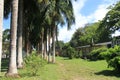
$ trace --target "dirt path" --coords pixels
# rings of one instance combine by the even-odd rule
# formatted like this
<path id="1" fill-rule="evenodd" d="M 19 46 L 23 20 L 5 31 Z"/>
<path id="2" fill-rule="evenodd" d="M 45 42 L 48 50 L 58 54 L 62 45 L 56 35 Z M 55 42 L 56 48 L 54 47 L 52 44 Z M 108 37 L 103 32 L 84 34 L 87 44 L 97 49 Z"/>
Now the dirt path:
<path id="1" fill-rule="evenodd" d="M 68 74 L 63 63 L 59 62 L 58 63 L 59 70 L 58 70 L 60 73 L 62 75 L 60 80 L 68 80 L 69 78 Z"/>
<path id="2" fill-rule="evenodd" d="M 59 70 L 57 71 L 61 72 L 59 73 L 63 75 L 62 76 L 60 80 L 86 80 L 86 79 L 79 77 L 81 76 L 75 75 L 74 75 L 69 72 L 71 70 L 66 69 L 66 66 L 64 66 L 68 64 L 64 64 L 64 63 L 60 61 L 58 62 L 57 63 L 59 67 Z"/>

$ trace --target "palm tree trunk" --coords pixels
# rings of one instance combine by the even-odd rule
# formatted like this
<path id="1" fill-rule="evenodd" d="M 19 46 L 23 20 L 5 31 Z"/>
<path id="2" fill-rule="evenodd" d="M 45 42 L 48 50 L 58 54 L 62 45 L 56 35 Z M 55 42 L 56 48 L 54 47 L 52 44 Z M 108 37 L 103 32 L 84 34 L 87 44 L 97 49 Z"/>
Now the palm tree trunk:
<path id="1" fill-rule="evenodd" d="M 41 39 L 41 49 L 42 47 L 41 55 L 43 59 L 44 47 L 43 36 L 43 31 L 42 33 L 41 36 L 42 34 Z"/>
<path id="2" fill-rule="evenodd" d="M 10 26 L 11 31 L 10 42 L 10 59 L 8 71 L 6 74 L 6 76 L 11 76 L 18 77 L 18 74 L 16 62 L 16 39 L 17 29 L 17 25 L 18 11 L 18 0 L 12 0 L 12 6 L 11 19 L 11 28 Z"/>
<path id="3" fill-rule="evenodd" d="M 44 59 L 47 59 L 47 50 L 46 52 L 47 46 L 46 48 L 47 41 L 44 41 Z"/>
<path id="4" fill-rule="evenodd" d="M 29 51 L 30 53 L 29 48 L 29 38 L 28 40 L 29 36 L 28 38 L 29 34 L 27 31 L 28 31 L 26 27 L 25 39 L 25 50 L 26 56 L 29 56 Z"/>
<path id="5" fill-rule="evenodd" d="M 18 20 L 18 25 L 19 23 L 18 28 L 18 62 L 17 60 L 18 66 L 17 64 L 18 68 L 23 68 L 23 63 L 22 50 L 22 34 L 23 20 L 23 0 L 19 0 L 19 7 Z"/>
<path id="6" fill-rule="evenodd" d="M 51 62 L 51 45 L 50 40 L 51 36 L 50 32 L 50 28 L 49 27 L 49 31 L 48 40 L 48 62 Z"/>
<path id="7" fill-rule="evenodd" d="M 52 63 L 55 63 L 55 32 L 56 28 L 55 30 L 55 24 L 53 28 L 53 32 L 52 43 L 52 49 L 53 47 L 52 51 L 53 49 L 52 59 Z"/>
<path id="8" fill-rule="evenodd" d="M 3 28 L 2 30 L 3 24 L 3 17 L 4 5 L 4 0 L 0 0 L 0 73 L 1 71 L 1 65 L 2 53 L 2 32 Z"/>

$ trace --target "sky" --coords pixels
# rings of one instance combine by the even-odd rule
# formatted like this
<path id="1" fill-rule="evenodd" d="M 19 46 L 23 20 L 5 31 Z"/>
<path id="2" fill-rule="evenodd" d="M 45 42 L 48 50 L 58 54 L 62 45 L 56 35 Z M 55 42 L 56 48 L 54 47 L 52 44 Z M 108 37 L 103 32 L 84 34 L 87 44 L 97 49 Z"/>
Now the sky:
<path id="1" fill-rule="evenodd" d="M 71 30 L 68 31 L 67 28 L 67 26 L 62 27 L 64 28 L 59 28 L 60 32 L 59 30 L 59 34 L 58 39 L 60 40 L 64 40 L 62 41 L 66 42 L 70 41 L 71 38 L 76 29 L 78 29 L 80 27 L 84 27 L 85 24 L 89 23 L 98 22 L 96 21 L 101 20 L 105 17 L 106 13 L 110 10 L 106 9 L 111 5 L 114 4 L 118 1 L 120 0 L 78 0 L 75 2 L 74 0 L 73 5 L 74 11 L 76 23 L 72 26 L 71 25 Z M 117 32 L 116 32 L 117 34 L 119 33 Z"/>
<path id="2" fill-rule="evenodd" d="M 64 40 L 62 41 L 66 42 L 70 41 L 71 38 L 76 29 L 78 29 L 80 27 L 84 27 L 85 24 L 90 23 L 97 22 L 98 20 L 102 20 L 106 14 L 109 10 L 107 9 L 110 5 L 114 4 L 118 1 L 120 0 L 79 0 L 75 1 L 73 0 L 73 5 L 75 18 L 76 22 L 75 24 L 71 26 L 71 30 L 69 30 L 68 32 L 67 27 L 66 25 L 62 27 L 59 27 L 59 34 L 58 39 L 60 40 Z M 6 19 L 8 20 L 4 19 L 3 26 L 4 29 L 9 28 L 10 28 L 10 18 Z M 118 32 L 117 33 L 118 35 Z"/>

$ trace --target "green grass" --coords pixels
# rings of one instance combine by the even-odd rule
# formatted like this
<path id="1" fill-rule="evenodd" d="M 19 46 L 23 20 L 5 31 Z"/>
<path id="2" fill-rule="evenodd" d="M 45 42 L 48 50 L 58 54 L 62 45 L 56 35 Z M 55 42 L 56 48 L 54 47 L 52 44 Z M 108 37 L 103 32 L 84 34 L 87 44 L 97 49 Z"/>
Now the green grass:
<path id="1" fill-rule="evenodd" d="M 1 75 L 0 80 L 120 80 L 120 75 L 115 73 L 112 69 L 108 68 L 107 69 L 107 65 L 106 61 L 102 60 L 103 61 L 89 61 L 80 59 L 76 59 L 70 60 L 66 58 L 58 57 L 56 59 L 56 64 L 48 64 L 40 71 L 39 72 L 38 76 L 31 76 L 28 72 L 27 70 L 23 69 L 24 70 L 19 70 L 19 74 L 21 75 L 21 78 L 17 79 L 12 79 L 8 78 L 10 79 L 4 77 L 4 72 L 2 72 L 2 77 Z"/>
<path id="2" fill-rule="evenodd" d="M 119 74 L 115 74 L 114 70 L 113 72 L 112 69 L 107 68 L 107 64 L 106 61 L 88 61 L 80 59 L 69 60 L 69 58 L 67 61 L 67 59 L 63 61 L 63 58 L 59 58 L 59 63 L 60 61 L 63 65 L 64 63 L 64 67 L 66 71 L 66 73 L 70 73 L 67 75 L 70 76 L 71 79 L 70 79 L 69 78 L 65 80 L 69 80 L 75 80 L 73 79 L 78 80 L 120 80 L 119 76 L 120 76 Z"/>

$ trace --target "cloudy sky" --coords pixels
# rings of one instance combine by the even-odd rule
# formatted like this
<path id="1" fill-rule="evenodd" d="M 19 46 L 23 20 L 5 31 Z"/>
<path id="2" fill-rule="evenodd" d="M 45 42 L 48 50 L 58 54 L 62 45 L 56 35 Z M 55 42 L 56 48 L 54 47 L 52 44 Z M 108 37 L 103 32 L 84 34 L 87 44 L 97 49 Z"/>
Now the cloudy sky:
<path id="1" fill-rule="evenodd" d="M 64 40 L 62 41 L 67 42 L 71 39 L 72 35 L 75 31 L 77 29 L 80 27 L 84 27 L 85 24 L 95 22 L 99 20 L 102 20 L 105 15 L 108 11 L 108 9 L 107 9 L 110 5 L 114 4 L 118 1 L 120 0 L 78 0 L 75 2 L 73 2 L 74 12 L 76 20 L 75 26 L 74 24 L 71 29 L 71 30 L 68 31 L 65 25 L 64 27 L 59 29 L 60 31 L 59 30 L 59 35 L 58 39 L 60 40 Z"/>
<path id="2" fill-rule="evenodd" d="M 59 30 L 59 34 L 58 39 L 60 40 L 64 40 L 62 41 L 67 42 L 71 39 L 72 35 L 75 31 L 77 29 L 80 27 L 84 27 L 85 24 L 95 22 L 99 20 L 103 20 L 102 19 L 108 11 L 106 8 L 111 5 L 117 2 L 118 1 L 120 0 L 77 0 L 76 2 L 73 0 L 74 2 L 73 1 L 74 12 L 76 20 L 76 22 L 71 28 L 71 30 L 67 31 L 67 27 L 65 26 L 61 28 L 60 26 Z M 9 26 L 10 22 L 10 18 L 6 20 L 4 20 L 4 29 L 9 28 L 10 24 Z"/>

